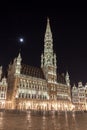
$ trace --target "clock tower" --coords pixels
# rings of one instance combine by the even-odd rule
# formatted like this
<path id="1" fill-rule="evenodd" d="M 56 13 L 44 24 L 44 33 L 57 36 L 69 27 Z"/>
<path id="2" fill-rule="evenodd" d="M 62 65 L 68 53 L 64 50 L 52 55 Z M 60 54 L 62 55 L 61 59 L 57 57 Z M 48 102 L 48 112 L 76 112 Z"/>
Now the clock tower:
<path id="1" fill-rule="evenodd" d="M 52 34 L 50 26 L 50 22 L 48 18 L 47 20 L 47 23 L 45 35 L 44 40 L 44 53 L 42 53 L 41 58 L 41 68 L 42 68 L 46 79 L 49 85 L 48 85 L 51 91 L 52 89 L 52 91 L 55 90 L 56 91 L 53 86 L 57 81 L 57 76 L 56 72 L 57 68 L 56 61 L 56 55 L 53 51 L 53 41 Z"/>

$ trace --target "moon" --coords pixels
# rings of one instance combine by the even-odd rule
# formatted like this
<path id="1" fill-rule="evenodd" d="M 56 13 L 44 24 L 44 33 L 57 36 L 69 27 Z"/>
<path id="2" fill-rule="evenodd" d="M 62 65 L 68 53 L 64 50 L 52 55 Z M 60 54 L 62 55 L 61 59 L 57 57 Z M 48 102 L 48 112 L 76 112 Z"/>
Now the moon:
<path id="1" fill-rule="evenodd" d="M 24 39 L 23 38 L 19 38 L 19 40 L 22 44 L 24 41 Z"/>

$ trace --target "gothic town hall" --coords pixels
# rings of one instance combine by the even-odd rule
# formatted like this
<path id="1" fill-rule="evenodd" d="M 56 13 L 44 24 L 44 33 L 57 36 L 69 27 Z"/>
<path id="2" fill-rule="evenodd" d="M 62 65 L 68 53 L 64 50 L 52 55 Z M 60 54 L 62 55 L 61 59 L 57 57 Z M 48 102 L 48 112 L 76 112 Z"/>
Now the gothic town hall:
<path id="1" fill-rule="evenodd" d="M 51 30 L 50 23 L 49 19 L 47 19 L 46 32 L 45 30 L 44 41 L 44 49 L 42 54 L 41 55 L 41 67 L 39 68 L 33 66 L 27 65 L 23 63 L 22 62 L 21 52 L 19 52 L 18 56 L 14 58 L 12 63 L 9 64 L 7 77 L 2 76 L 2 65 L 0 68 L 0 108 L 11 109 L 25 110 L 29 109 L 38 110 L 72 110 L 73 104 L 72 106 L 71 99 L 71 94 L 70 89 L 71 91 L 70 81 L 68 72 L 66 72 L 66 75 L 59 75 L 57 71 L 57 65 L 56 54 L 54 53 L 53 46 L 53 39 Z"/>

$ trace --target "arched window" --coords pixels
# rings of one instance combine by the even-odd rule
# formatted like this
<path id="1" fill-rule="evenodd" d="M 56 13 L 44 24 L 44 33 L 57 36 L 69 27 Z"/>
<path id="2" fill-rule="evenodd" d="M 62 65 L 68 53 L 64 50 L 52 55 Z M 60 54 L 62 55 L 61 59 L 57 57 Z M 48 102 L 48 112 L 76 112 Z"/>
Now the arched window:
<path id="1" fill-rule="evenodd" d="M 28 96 L 30 99 L 30 94 Z"/>
<path id="2" fill-rule="evenodd" d="M 24 93 L 22 93 L 22 98 L 24 98 Z"/>

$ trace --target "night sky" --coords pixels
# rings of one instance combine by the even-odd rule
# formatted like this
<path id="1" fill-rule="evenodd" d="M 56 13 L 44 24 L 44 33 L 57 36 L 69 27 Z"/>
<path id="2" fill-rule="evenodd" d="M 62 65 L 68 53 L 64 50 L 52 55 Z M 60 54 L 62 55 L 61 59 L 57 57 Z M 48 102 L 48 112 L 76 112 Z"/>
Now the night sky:
<path id="1" fill-rule="evenodd" d="M 2 65 L 5 70 L 8 68 L 8 65 L 18 54 L 21 47 L 22 62 L 29 65 L 34 66 L 40 67 L 40 58 L 42 51 L 43 53 L 44 45 L 44 37 L 46 26 L 47 21 L 47 17 L 49 17 L 50 21 L 51 28 L 53 36 L 53 42 L 54 52 L 56 52 L 57 58 L 58 73 L 66 73 L 66 71 L 68 71 L 70 76 L 71 84 L 78 83 L 76 82 L 82 81 L 84 85 L 87 81 L 87 11 L 86 9 L 78 8 L 44 8 L 40 8 L 37 10 L 34 9 L 22 8 L 17 7 L 12 10 L 7 9 L 5 12 L 1 11 L 0 16 L 0 65 Z M 24 43 L 21 44 L 19 41 L 20 36 L 24 38 Z"/>

